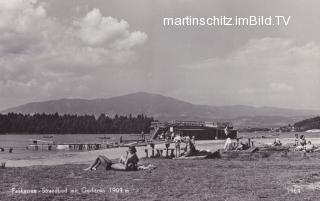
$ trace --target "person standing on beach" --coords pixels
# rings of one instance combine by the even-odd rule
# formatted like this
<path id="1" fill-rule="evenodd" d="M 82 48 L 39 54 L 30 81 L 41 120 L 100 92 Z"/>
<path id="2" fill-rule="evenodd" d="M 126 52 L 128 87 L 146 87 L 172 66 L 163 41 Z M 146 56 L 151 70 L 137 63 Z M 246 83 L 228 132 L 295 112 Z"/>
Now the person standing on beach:
<path id="1" fill-rule="evenodd" d="M 295 137 L 295 146 L 299 146 L 299 136 L 296 132 Z"/>
<path id="2" fill-rule="evenodd" d="M 192 136 L 191 141 L 195 146 L 195 136 Z"/>
<path id="3" fill-rule="evenodd" d="M 174 132 L 172 132 L 171 135 L 171 140 L 173 140 L 175 136 Z"/>
<path id="4" fill-rule="evenodd" d="M 233 145 L 232 147 L 233 144 L 231 138 L 228 137 L 226 140 L 224 147 L 225 152 L 226 151 L 230 151 L 233 150 Z"/>
<path id="5" fill-rule="evenodd" d="M 145 141 L 145 135 L 143 130 L 141 133 L 141 137 L 142 141 Z"/>
<path id="6" fill-rule="evenodd" d="M 177 134 L 174 139 L 173 142 L 174 140 L 176 152 L 176 157 L 179 157 L 180 155 L 180 148 L 181 140 L 182 140 L 180 135 L 178 134 Z"/>

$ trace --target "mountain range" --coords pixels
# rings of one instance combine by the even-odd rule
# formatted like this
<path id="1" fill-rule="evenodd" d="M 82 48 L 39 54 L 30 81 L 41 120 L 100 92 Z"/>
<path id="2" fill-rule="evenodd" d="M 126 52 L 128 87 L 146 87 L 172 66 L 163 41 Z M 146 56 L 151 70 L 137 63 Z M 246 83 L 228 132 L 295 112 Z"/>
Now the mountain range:
<path id="1" fill-rule="evenodd" d="M 276 127 L 294 123 L 301 120 L 319 115 L 320 111 L 314 110 L 302 110 L 271 107 L 255 107 L 242 105 L 222 106 L 199 105 L 180 100 L 170 97 L 161 95 L 141 92 L 104 99 L 63 99 L 29 103 L 1 111 L 1 113 L 21 113 L 25 114 L 42 113 L 76 114 L 92 114 L 97 116 L 103 113 L 112 116 L 116 114 L 123 115 L 134 114 L 145 114 L 161 121 L 178 120 L 196 120 L 211 121 L 224 120 L 232 121 L 235 126 L 240 127 Z"/>

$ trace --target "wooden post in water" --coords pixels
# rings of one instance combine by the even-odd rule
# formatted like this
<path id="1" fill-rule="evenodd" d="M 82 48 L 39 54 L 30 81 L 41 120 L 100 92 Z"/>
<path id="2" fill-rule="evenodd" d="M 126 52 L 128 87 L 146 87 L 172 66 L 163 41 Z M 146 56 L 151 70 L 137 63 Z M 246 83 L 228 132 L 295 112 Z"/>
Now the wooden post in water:
<path id="1" fill-rule="evenodd" d="M 251 146 L 251 138 L 248 138 L 248 144 L 250 148 Z"/>

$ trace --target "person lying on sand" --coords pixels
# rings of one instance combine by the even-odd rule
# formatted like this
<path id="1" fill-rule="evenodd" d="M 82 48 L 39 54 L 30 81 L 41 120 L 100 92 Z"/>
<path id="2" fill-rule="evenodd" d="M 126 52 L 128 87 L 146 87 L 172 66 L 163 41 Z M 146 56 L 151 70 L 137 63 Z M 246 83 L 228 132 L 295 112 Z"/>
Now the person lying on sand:
<path id="1" fill-rule="evenodd" d="M 236 143 L 232 142 L 233 141 L 229 138 L 227 138 L 227 139 L 224 146 L 224 150 L 227 151 L 234 151 L 232 150 L 240 151 L 249 149 L 250 147 L 248 143 L 243 143 L 241 140 L 240 143 Z"/>
<path id="2" fill-rule="evenodd" d="M 189 137 L 189 139 L 187 138 L 188 141 L 186 141 L 187 146 L 184 149 L 184 151 L 179 158 L 191 158 L 195 156 L 195 157 L 200 156 L 207 156 L 213 154 L 213 153 L 208 150 L 200 150 L 196 149 L 196 148 L 191 139 Z"/>
<path id="3" fill-rule="evenodd" d="M 105 156 L 101 155 L 96 158 L 96 159 L 88 168 L 84 169 L 86 171 L 97 170 L 97 168 L 101 165 L 107 170 L 111 169 L 118 170 L 122 170 L 126 171 L 133 170 L 137 170 L 138 163 L 139 159 L 136 153 L 137 152 L 135 147 L 134 146 L 130 146 L 128 151 L 126 151 L 126 155 L 125 157 L 121 157 L 118 163 L 114 163 L 109 159 Z"/>

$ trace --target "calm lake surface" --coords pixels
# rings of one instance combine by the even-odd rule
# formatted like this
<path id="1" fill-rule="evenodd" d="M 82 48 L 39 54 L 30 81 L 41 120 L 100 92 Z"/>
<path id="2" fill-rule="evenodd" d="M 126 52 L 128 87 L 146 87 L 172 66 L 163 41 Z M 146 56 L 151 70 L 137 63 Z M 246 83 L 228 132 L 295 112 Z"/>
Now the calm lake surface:
<path id="1" fill-rule="evenodd" d="M 28 144 L 32 144 L 32 140 L 34 139 L 48 141 L 53 141 L 57 144 L 62 143 L 102 143 L 103 141 L 112 142 L 119 141 L 119 140 L 122 135 L 123 140 L 132 139 L 136 139 L 140 136 L 137 134 L 69 134 L 63 135 L 59 134 L 51 135 L 18 135 L 9 134 L 5 135 L 0 135 L 0 147 L 12 147 L 15 149 L 25 149 Z M 102 137 L 107 137 L 111 139 L 99 139 Z M 49 136 L 54 136 L 51 138 L 46 138 Z"/>

